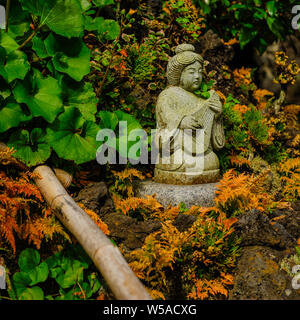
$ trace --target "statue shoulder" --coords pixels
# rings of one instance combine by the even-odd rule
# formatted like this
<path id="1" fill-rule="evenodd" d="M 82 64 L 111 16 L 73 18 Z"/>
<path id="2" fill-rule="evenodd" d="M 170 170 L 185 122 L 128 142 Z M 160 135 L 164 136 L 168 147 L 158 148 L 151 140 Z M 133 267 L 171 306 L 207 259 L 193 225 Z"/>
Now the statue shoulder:
<path id="1" fill-rule="evenodd" d="M 158 97 L 158 101 L 161 100 L 167 99 L 171 100 L 175 100 L 179 98 L 177 97 L 180 96 L 181 92 L 181 88 L 179 87 L 173 86 L 169 86 L 171 87 L 168 87 L 161 92 Z"/>
<path id="2" fill-rule="evenodd" d="M 179 93 L 181 90 L 181 88 L 177 86 L 170 86 L 168 87 L 161 92 L 160 95 L 173 95 Z"/>

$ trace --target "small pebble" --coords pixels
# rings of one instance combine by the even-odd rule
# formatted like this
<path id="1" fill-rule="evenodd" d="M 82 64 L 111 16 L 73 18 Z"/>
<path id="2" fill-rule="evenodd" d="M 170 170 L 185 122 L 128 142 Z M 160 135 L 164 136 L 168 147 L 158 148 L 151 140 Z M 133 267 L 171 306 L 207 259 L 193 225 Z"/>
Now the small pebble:
<path id="1" fill-rule="evenodd" d="M 289 289 L 285 290 L 286 295 L 288 296 L 293 292 Z"/>

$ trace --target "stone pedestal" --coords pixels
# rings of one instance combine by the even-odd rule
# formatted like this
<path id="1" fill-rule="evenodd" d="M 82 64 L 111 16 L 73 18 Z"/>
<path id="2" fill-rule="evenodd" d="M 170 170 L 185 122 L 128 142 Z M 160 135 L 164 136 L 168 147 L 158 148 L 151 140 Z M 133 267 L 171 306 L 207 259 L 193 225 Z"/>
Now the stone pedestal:
<path id="1" fill-rule="evenodd" d="M 196 172 L 179 172 L 175 171 L 173 172 L 162 170 L 155 168 L 155 174 L 154 178 L 155 182 L 165 184 L 188 185 L 210 184 L 219 180 L 220 176 L 219 169 L 211 170 L 204 171 L 200 174 Z"/>
<path id="2" fill-rule="evenodd" d="M 166 209 L 168 205 L 176 206 L 181 202 L 185 203 L 186 207 L 189 208 L 195 205 L 207 207 L 216 205 L 214 201 L 216 188 L 217 183 L 196 184 L 190 185 L 181 185 L 158 183 L 151 180 L 146 181 L 136 181 L 134 185 L 134 189 L 136 197 L 143 197 L 146 195 L 152 195 L 156 194 L 156 198 Z"/>

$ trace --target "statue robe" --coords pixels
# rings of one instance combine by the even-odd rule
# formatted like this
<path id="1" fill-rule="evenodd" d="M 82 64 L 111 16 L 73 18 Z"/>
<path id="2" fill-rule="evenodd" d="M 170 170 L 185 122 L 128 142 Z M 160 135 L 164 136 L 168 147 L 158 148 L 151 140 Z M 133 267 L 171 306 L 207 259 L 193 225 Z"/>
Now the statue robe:
<path id="1" fill-rule="evenodd" d="M 215 91 L 211 90 L 209 99 L 203 99 L 198 97 L 194 94 L 176 86 L 172 86 L 162 91 L 159 96 L 156 107 L 156 119 L 157 123 L 156 142 L 160 155 L 159 161 L 155 166 L 161 170 L 178 171 L 184 171 L 185 164 L 185 160 L 175 162 L 173 157 L 176 152 L 184 147 L 183 153 L 193 155 L 195 157 L 208 154 L 214 150 L 219 150 L 224 146 L 225 142 L 224 132 L 222 119 L 219 115 L 222 109 L 222 105 L 218 96 Z M 194 115 L 204 132 L 203 139 L 197 139 L 192 133 L 192 143 L 186 144 L 183 143 L 183 131 L 180 127 L 181 122 L 184 117 Z M 164 164 L 163 159 L 165 160 L 170 156 L 169 164 Z M 195 154 L 195 150 L 200 150 L 200 153 Z"/>

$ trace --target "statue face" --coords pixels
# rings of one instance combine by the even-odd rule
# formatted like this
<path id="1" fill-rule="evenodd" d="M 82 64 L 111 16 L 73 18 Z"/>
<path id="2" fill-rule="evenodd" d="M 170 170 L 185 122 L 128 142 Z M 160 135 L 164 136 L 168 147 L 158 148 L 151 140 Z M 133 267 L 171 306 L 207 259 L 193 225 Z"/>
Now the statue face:
<path id="1" fill-rule="evenodd" d="M 196 90 L 200 87 L 202 80 L 202 65 L 197 61 L 192 64 L 185 67 L 183 71 L 182 72 L 180 80 L 180 87 L 181 87 L 186 90 L 192 92 Z"/>

